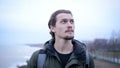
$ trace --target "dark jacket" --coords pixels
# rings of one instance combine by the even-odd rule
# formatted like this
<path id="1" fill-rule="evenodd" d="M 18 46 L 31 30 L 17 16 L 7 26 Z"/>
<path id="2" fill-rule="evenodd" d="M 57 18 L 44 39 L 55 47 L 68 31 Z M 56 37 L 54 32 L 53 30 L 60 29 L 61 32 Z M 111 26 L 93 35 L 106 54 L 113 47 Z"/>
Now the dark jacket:
<path id="1" fill-rule="evenodd" d="M 73 40 L 72 42 L 74 46 L 74 48 L 73 52 L 70 57 L 65 67 L 66 68 L 85 68 L 86 60 L 86 46 L 82 43 L 76 40 Z M 62 68 L 61 62 L 59 57 L 57 53 L 56 54 L 56 50 L 55 52 L 53 46 L 54 45 L 54 41 L 53 40 L 49 40 L 51 41 L 47 41 L 44 45 L 44 48 L 46 52 L 47 55 L 46 60 L 44 66 L 44 68 Z M 35 52 L 34 52 L 31 57 L 28 63 L 27 67 L 30 68 L 37 68 L 37 62 L 38 58 L 39 50 Z M 92 58 L 91 57 L 91 56 L 88 57 L 90 58 L 89 61 L 90 59 L 89 64 L 89 68 L 94 68 L 94 63 Z"/>

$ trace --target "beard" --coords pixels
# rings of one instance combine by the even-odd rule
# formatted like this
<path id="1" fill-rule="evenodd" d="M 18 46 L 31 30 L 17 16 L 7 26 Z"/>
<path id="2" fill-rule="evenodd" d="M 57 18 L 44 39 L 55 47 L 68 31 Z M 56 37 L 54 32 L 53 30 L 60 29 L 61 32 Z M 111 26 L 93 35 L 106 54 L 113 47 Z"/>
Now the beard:
<path id="1" fill-rule="evenodd" d="M 70 40 L 74 39 L 74 36 L 67 36 L 63 38 L 66 40 Z"/>

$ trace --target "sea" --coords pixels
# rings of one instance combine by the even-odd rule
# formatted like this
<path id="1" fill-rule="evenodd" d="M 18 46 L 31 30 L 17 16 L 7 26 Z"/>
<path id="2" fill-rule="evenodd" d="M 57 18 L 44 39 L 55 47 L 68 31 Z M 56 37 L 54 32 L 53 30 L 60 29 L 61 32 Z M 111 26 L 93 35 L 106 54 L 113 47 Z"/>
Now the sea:
<path id="1" fill-rule="evenodd" d="M 4 45 L 0 46 L 0 68 L 17 68 L 17 66 L 26 65 L 27 64 L 26 61 L 29 60 L 29 59 L 33 53 L 34 52 L 39 49 L 42 49 L 39 47 L 33 47 L 25 45 L 20 45 L 6 46 L 7 45 L 3 46 Z"/>

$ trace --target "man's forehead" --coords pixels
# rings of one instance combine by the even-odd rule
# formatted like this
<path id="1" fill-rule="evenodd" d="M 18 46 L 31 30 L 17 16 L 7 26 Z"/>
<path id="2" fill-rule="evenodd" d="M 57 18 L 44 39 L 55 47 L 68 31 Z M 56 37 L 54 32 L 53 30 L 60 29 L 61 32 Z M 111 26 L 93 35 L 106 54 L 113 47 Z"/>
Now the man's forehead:
<path id="1" fill-rule="evenodd" d="M 57 15 L 56 18 L 59 19 L 73 19 L 72 15 L 69 13 L 61 13 Z"/>

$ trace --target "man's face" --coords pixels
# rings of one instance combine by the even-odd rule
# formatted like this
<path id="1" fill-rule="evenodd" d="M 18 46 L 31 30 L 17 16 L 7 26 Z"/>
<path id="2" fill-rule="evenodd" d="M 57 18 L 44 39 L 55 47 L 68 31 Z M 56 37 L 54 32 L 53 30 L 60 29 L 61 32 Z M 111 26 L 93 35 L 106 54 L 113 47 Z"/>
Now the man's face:
<path id="1" fill-rule="evenodd" d="M 68 40 L 70 40 L 74 38 L 74 30 L 75 26 L 74 25 L 74 21 L 72 15 L 67 13 L 61 13 L 57 15 L 56 18 L 56 25 L 54 26 L 52 26 L 51 31 L 54 32 L 55 36 L 55 38 L 62 38 Z"/>

